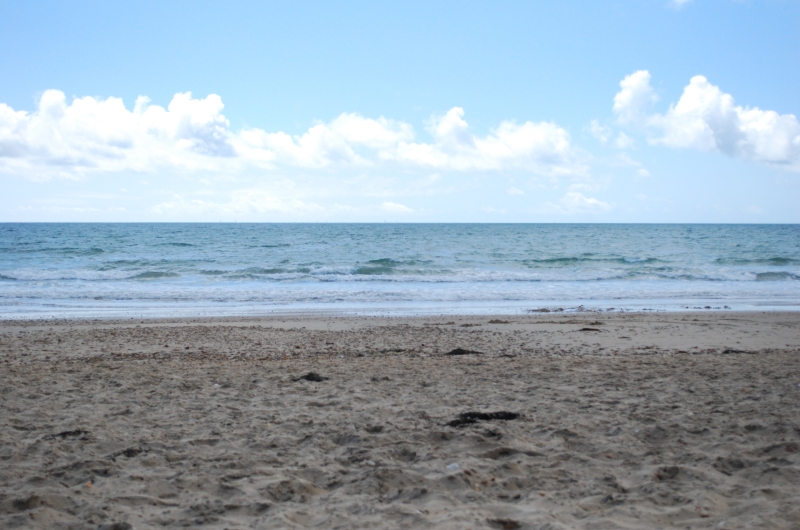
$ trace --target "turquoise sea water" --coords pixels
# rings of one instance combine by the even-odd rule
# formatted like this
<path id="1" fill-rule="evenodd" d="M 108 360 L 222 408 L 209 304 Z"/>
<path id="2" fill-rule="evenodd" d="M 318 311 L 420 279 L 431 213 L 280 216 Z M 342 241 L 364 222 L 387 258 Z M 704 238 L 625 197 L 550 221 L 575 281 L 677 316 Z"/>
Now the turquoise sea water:
<path id="1" fill-rule="evenodd" d="M 415 224 L 0 224 L 0 318 L 87 316 L 141 316 L 259 314 L 290 311 L 332 311 L 374 314 L 485 313 L 513 313 L 540 308 L 640 310 L 715 307 L 736 309 L 800 309 L 800 225 L 661 225 Z"/>

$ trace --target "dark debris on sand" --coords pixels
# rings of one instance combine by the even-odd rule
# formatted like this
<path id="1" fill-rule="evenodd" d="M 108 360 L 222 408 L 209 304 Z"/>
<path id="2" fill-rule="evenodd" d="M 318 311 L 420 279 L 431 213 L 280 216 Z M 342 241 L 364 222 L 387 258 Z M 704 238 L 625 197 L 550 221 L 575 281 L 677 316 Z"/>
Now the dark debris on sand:
<path id="1" fill-rule="evenodd" d="M 445 354 L 449 356 L 472 355 L 481 355 L 484 353 L 482 352 L 464 349 L 459 347 L 450 351 Z"/>
<path id="2" fill-rule="evenodd" d="M 77 430 L 65 431 L 55 434 L 46 435 L 43 440 L 52 440 L 56 438 L 61 438 L 63 441 L 69 438 L 74 439 L 78 439 L 83 441 L 88 440 L 88 436 L 90 432 L 85 430 L 79 429 L 75 429 Z"/>
<path id="3" fill-rule="evenodd" d="M 462 427 L 468 425 L 477 423 L 479 421 L 493 421 L 497 420 L 506 421 L 513 420 L 519 418 L 521 414 L 505 411 L 501 411 L 488 413 L 476 412 L 472 411 L 459 414 L 458 418 L 447 423 L 448 426 L 455 427 Z"/>
<path id="4" fill-rule="evenodd" d="M 500 518 L 496 519 L 487 519 L 487 522 L 494 528 L 498 528 L 504 530 L 515 530 L 521 528 L 521 523 L 515 520 L 511 519 L 503 519 Z"/>
<path id="5" fill-rule="evenodd" d="M 314 372 L 310 372 L 302 376 L 292 379 L 292 381 L 297 382 L 303 380 L 313 382 L 320 382 L 328 380 L 329 378 L 320 375 Z"/>
<path id="6" fill-rule="evenodd" d="M 107 457 L 111 460 L 115 462 L 117 457 L 123 456 L 127 458 L 132 458 L 137 456 L 140 454 L 145 454 L 149 452 L 149 449 L 138 447 L 139 448 L 133 447 L 135 448 L 129 448 L 112 454 Z"/>
<path id="7" fill-rule="evenodd" d="M 755 352 L 730 348 L 727 348 L 722 351 L 722 354 L 751 354 L 755 353 Z"/>

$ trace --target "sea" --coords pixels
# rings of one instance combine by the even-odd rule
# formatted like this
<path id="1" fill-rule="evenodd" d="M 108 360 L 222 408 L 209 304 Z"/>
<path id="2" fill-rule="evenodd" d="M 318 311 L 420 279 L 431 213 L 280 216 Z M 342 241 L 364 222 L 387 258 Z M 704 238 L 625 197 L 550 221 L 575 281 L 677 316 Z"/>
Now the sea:
<path id="1" fill-rule="evenodd" d="M 800 225 L 626 224 L 182 224 L 0 224 L 0 318 L 116 318 L 256 315 L 311 313 L 367 315 L 520 314 L 530 312 L 615 311 L 800 310 Z"/>

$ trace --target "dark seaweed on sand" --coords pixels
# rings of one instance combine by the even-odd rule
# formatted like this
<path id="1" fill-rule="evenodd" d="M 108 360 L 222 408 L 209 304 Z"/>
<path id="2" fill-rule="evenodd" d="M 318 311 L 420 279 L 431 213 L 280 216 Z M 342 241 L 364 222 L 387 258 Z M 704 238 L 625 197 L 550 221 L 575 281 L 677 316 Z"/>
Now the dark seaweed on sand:
<path id="1" fill-rule="evenodd" d="M 292 381 L 296 382 L 302 380 L 314 382 L 321 382 L 327 380 L 328 378 L 320 375 L 314 372 L 310 372 L 302 376 L 292 379 Z"/>
<path id="2" fill-rule="evenodd" d="M 68 438 L 76 438 L 80 440 L 88 440 L 89 431 L 84 430 L 80 429 L 69 431 L 65 431 L 55 434 L 46 435 L 43 440 L 52 440 L 58 437 L 65 441 Z"/>
<path id="3" fill-rule="evenodd" d="M 458 418 L 447 423 L 448 426 L 455 427 L 460 427 L 477 423 L 477 421 L 492 421 L 496 420 L 507 421 L 519 418 L 520 414 L 506 411 L 500 411 L 496 412 L 487 413 L 477 412 L 466 412 L 459 414 Z"/>
<path id="4" fill-rule="evenodd" d="M 138 447 L 140 448 L 129 448 L 112 454 L 107 457 L 111 460 L 115 462 L 117 457 L 123 456 L 127 458 L 132 458 L 139 455 L 143 453 L 145 454 L 149 452 L 149 449 Z"/>
<path id="5" fill-rule="evenodd" d="M 494 528 L 498 528 L 504 530 L 514 530 L 522 527 L 521 523 L 515 520 L 511 519 L 487 519 L 487 522 Z"/>
<path id="6" fill-rule="evenodd" d="M 456 356 L 461 355 L 482 355 L 484 352 L 475 351 L 464 349 L 459 347 L 450 351 L 446 355 Z"/>

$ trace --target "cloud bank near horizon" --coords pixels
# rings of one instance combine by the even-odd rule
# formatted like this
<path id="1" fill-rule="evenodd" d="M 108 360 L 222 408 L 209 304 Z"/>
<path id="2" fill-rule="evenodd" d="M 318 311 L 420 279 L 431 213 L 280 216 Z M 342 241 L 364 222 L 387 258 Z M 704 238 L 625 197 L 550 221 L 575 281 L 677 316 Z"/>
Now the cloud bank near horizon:
<path id="1" fill-rule="evenodd" d="M 794 114 L 779 114 L 774 111 L 736 105 L 733 96 L 724 92 L 701 75 L 692 77 L 677 103 L 672 104 L 664 114 L 652 112 L 652 105 L 659 100 L 650 83 L 651 75 L 647 70 L 641 70 L 625 77 L 620 83 L 620 91 L 615 95 L 613 109 L 619 125 L 645 129 L 650 144 L 723 153 L 731 157 L 765 163 L 783 167 L 792 171 L 800 171 L 800 123 Z"/>
<path id="2" fill-rule="evenodd" d="M 241 172 L 255 169 L 265 171 L 283 168 L 318 170 L 329 168 L 361 168 L 395 166 L 458 172 L 516 170 L 549 176 L 585 174 L 587 168 L 581 163 L 567 131 L 553 123 L 503 121 L 486 136 L 477 136 L 470 131 L 462 108 L 454 107 L 443 115 L 430 118 L 427 129 L 433 141 L 419 142 L 410 124 L 381 117 L 372 120 L 355 113 L 344 113 L 328 123 L 316 123 L 300 135 L 249 128 L 234 132 L 223 112 L 222 98 L 214 93 L 198 100 L 189 92 L 176 94 L 166 108 L 153 104 L 142 95 L 130 111 L 120 98 L 79 97 L 68 102 L 64 92 L 48 89 L 42 95 L 34 112 L 19 111 L 0 103 L 0 171 L 34 179 L 44 179 L 56 177 L 77 178 L 93 173 L 178 171 L 183 172 Z"/>
<path id="3" fill-rule="evenodd" d="M 49 89 L 41 95 L 33 112 L 18 111 L 0 102 L 0 172 L 40 181 L 55 177 L 80 178 L 93 174 L 129 172 L 150 174 L 162 172 L 236 174 L 255 171 L 266 174 L 277 169 L 325 170 L 330 169 L 410 169 L 459 172 L 493 172 L 514 170 L 542 176 L 588 176 L 590 158 L 574 146 L 567 130 L 553 122 L 502 122 L 483 137 L 470 131 L 463 108 L 454 107 L 442 115 L 431 117 L 425 125 L 431 141 L 420 141 L 411 124 L 382 117 L 368 118 L 356 113 L 344 113 L 329 122 L 319 122 L 297 135 L 254 128 L 232 131 L 219 94 L 196 99 L 190 92 L 176 94 L 165 109 L 141 95 L 129 110 L 120 98 L 78 97 L 69 102 L 63 92 Z M 678 101 L 661 114 L 652 110 L 658 98 L 650 83 L 652 75 L 645 69 L 625 76 L 614 99 L 613 109 L 618 125 L 628 131 L 643 132 L 649 144 L 722 153 L 735 158 L 760 162 L 800 172 L 800 123 L 795 115 L 736 105 L 732 96 L 699 75 L 692 78 Z M 613 131 L 593 120 L 590 131 L 605 144 Z M 631 146 L 634 140 L 621 131 L 614 144 L 621 150 Z"/>

